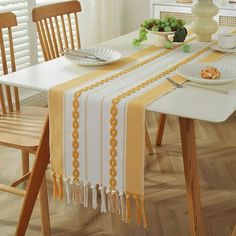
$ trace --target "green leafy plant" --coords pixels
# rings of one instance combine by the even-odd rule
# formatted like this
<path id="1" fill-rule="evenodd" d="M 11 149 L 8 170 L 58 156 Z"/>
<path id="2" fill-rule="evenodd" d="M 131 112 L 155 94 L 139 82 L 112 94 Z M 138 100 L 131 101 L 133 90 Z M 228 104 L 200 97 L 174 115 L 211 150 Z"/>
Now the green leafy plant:
<path id="1" fill-rule="evenodd" d="M 144 21 L 141 25 L 139 29 L 139 33 L 138 38 L 134 39 L 133 41 L 133 45 L 135 46 L 139 46 L 141 42 L 147 40 L 147 37 L 148 31 L 161 32 L 175 32 L 173 40 L 173 42 L 184 42 L 185 39 L 187 35 L 187 29 L 183 26 L 187 23 L 185 21 L 181 19 L 177 19 L 173 16 L 167 16 L 162 19 L 157 19 L 151 18 Z"/>

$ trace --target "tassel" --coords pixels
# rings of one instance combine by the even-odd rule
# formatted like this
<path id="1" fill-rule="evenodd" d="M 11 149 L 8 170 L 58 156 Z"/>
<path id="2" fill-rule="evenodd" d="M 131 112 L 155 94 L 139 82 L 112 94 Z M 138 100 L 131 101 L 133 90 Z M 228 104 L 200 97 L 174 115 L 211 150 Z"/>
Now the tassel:
<path id="1" fill-rule="evenodd" d="M 109 189 L 106 190 L 108 205 L 108 211 L 112 211 L 112 204 L 111 193 Z"/>
<path id="2" fill-rule="evenodd" d="M 128 192 L 126 195 L 126 215 L 125 219 L 126 217 L 125 222 L 128 223 L 130 222 L 130 195 Z"/>
<path id="3" fill-rule="evenodd" d="M 97 203 L 97 190 L 96 186 L 92 186 L 91 189 L 92 187 L 92 205 L 94 209 L 96 209 L 98 204 Z"/>
<path id="4" fill-rule="evenodd" d="M 64 199 L 63 198 L 63 180 L 61 176 L 58 177 L 59 186 L 58 195 L 60 200 Z"/>
<path id="5" fill-rule="evenodd" d="M 83 185 L 81 184 L 79 184 L 79 193 L 80 191 L 79 198 L 79 203 L 83 205 L 84 205 L 84 198 L 83 189 Z"/>
<path id="6" fill-rule="evenodd" d="M 120 199 L 121 209 L 122 220 L 125 221 L 125 200 L 123 192 L 118 195 L 120 195 Z"/>
<path id="7" fill-rule="evenodd" d="M 116 192 L 114 189 L 112 192 L 112 197 L 111 195 L 112 199 L 112 213 L 116 213 L 117 209 L 116 200 Z"/>
<path id="8" fill-rule="evenodd" d="M 71 188 L 71 193 L 72 195 L 71 200 L 72 204 L 74 204 L 75 196 L 75 191 L 74 184 L 74 180 L 71 180 L 70 184 Z"/>
<path id="9" fill-rule="evenodd" d="M 80 189 L 80 185 L 79 182 L 76 182 L 75 187 L 75 192 L 76 200 L 76 204 L 79 204 L 80 195 L 81 195 Z"/>
<path id="10" fill-rule="evenodd" d="M 120 200 L 118 191 L 116 191 L 116 213 L 120 215 L 120 209 L 121 205 L 120 204 Z"/>
<path id="11" fill-rule="evenodd" d="M 67 200 L 67 204 L 71 204 L 71 187 L 70 182 L 68 177 L 65 177 L 64 182 L 65 182 L 66 192 Z"/>
<path id="12" fill-rule="evenodd" d="M 101 213 L 106 213 L 107 212 L 106 203 L 106 199 L 105 188 L 101 186 L 99 188 L 101 195 Z"/>
<path id="13" fill-rule="evenodd" d="M 72 188 L 72 201 L 73 205 L 77 205 L 78 204 L 78 200 L 77 187 L 75 182 L 74 184 L 74 180 L 71 186 Z"/>
<path id="14" fill-rule="evenodd" d="M 140 197 L 141 205 L 142 215 L 144 227 L 146 230 L 148 227 L 148 225 L 146 215 L 144 203 L 144 196 L 142 196 Z"/>
<path id="15" fill-rule="evenodd" d="M 57 198 L 58 196 L 58 186 L 57 182 L 56 173 L 54 173 L 52 174 L 53 180 L 53 194 L 54 198 Z"/>
<path id="16" fill-rule="evenodd" d="M 89 188 L 88 184 L 84 184 L 84 207 L 88 207 L 88 186 Z"/>
<path id="17" fill-rule="evenodd" d="M 136 194 L 134 194 L 133 197 L 135 201 L 136 209 L 136 220 L 138 225 L 141 225 L 141 206 L 139 196 Z"/>

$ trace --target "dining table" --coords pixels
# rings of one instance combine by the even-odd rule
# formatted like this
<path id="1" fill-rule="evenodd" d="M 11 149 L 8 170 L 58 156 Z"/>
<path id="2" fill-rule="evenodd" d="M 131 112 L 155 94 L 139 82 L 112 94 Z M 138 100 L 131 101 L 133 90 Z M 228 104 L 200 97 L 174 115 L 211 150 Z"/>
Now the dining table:
<path id="1" fill-rule="evenodd" d="M 221 123 L 226 121 L 234 112 L 236 108 L 236 82 L 232 82 L 226 84 L 212 86 L 218 89 L 227 90 L 227 94 L 207 89 L 192 87 L 177 88 L 154 101 L 146 107 L 146 111 L 171 115 L 178 117 L 181 136 L 182 150 L 185 178 L 190 228 L 191 236 L 204 235 L 204 229 L 201 205 L 197 151 L 195 136 L 194 120 L 198 120 L 215 123 Z M 99 69 L 98 67 L 92 66 L 80 66 L 68 60 L 64 56 L 35 65 L 29 67 L 7 75 L 0 77 L 0 83 L 41 92 L 47 92 L 53 87 Z M 49 140 L 49 117 L 46 118 L 45 125 L 30 178 L 20 217 L 17 228 L 16 235 L 23 235 L 22 232 L 25 232 L 35 203 L 42 179 L 45 173 L 47 166 L 50 161 Z M 132 47 L 132 39 L 137 36 L 137 31 L 118 37 L 96 45 L 95 47 L 113 49 L 120 52 L 123 58 L 127 57 L 148 47 L 151 45 L 151 40 L 145 42 L 139 47 Z M 236 56 L 232 53 L 228 53 L 217 61 L 236 66 Z M 196 40 L 193 50 L 199 46 L 207 45 L 210 43 L 198 42 Z M 179 53 L 184 54 L 179 47 Z M 210 84 L 205 86 L 211 87 Z M 176 62 L 179 62 L 177 57 Z M 130 63 L 136 63 L 135 61 Z"/>

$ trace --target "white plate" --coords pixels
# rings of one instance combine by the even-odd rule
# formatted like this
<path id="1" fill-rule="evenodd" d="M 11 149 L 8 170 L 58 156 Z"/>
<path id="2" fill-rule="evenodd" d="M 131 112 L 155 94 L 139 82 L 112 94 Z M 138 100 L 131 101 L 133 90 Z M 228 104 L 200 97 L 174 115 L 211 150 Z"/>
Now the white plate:
<path id="1" fill-rule="evenodd" d="M 221 48 L 216 44 L 215 44 L 211 46 L 211 49 L 216 51 L 225 52 L 232 53 L 236 53 L 236 47 L 232 49 L 225 49 Z"/>
<path id="2" fill-rule="evenodd" d="M 214 63 L 209 64 L 205 63 L 191 63 L 193 64 L 188 64 L 181 67 L 177 70 L 177 73 L 183 76 L 187 79 L 193 82 L 204 84 L 223 84 L 232 82 L 236 80 L 236 70 L 235 66 L 227 64 L 217 63 L 212 64 Z M 201 76 L 201 70 L 207 66 L 212 66 L 218 69 L 221 73 L 221 74 L 220 78 L 215 80 L 203 79 Z"/>
<path id="3" fill-rule="evenodd" d="M 77 51 L 80 52 L 90 54 L 92 54 L 96 56 L 105 60 L 107 61 L 100 61 L 87 58 L 83 58 L 79 56 L 72 54 L 65 54 L 65 58 L 74 63 L 85 66 L 100 66 L 109 64 L 114 62 L 120 59 L 121 57 L 121 53 L 118 52 L 110 49 L 100 48 L 86 48 L 88 49 L 84 49 L 74 50 L 75 54 Z"/>

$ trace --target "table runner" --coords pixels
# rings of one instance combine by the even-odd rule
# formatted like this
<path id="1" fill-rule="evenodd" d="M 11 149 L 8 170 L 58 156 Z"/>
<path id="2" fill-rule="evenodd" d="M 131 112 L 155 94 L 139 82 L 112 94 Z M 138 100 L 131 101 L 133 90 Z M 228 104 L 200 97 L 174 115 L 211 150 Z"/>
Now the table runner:
<path id="1" fill-rule="evenodd" d="M 199 43 L 192 54 L 185 54 L 174 49 L 158 52 L 156 48 L 152 47 L 143 50 L 123 60 L 118 64 L 112 65 L 51 89 L 49 93 L 50 127 L 50 143 L 51 159 L 54 182 L 54 196 L 63 198 L 63 176 L 65 183 L 68 203 L 72 202 L 75 204 L 79 202 L 88 207 L 88 197 L 89 185 L 92 190 L 92 204 L 94 208 L 98 208 L 97 197 L 97 184 L 101 193 L 101 212 L 111 211 L 119 213 L 126 222 L 130 222 L 130 201 L 132 196 L 135 201 L 137 213 L 136 218 L 139 225 L 143 219 L 144 227 L 148 227 L 144 207 L 144 137 L 145 107 L 158 98 L 174 89 L 173 85 L 163 79 L 168 75 L 172 75 L 177 68 L 204 55 L 206 61 L 213 61 L 219 58 L 224 54 L 214 53 L 206 56 L 209 50 L 209 45 Z M 134 59 L 139 59 L 151 53 L 157 53 L 148 59 L 122 69 Z M 181 61 L 167 67 L 171 52 L 175 54 L 173 58 Z M 175 75 L 174 79 L 180 83 L 186 82 L 184 78 Z M 156 63 L 161 63 L 165 61 L 163 68 L 155 69 Z M 114 73 L 117 68 L 122 68 L 118 72 Z M 189 43 L 193 42 L 194 38 L 190 38 Z"/>

